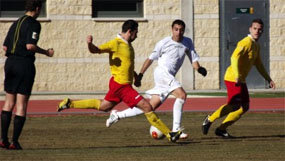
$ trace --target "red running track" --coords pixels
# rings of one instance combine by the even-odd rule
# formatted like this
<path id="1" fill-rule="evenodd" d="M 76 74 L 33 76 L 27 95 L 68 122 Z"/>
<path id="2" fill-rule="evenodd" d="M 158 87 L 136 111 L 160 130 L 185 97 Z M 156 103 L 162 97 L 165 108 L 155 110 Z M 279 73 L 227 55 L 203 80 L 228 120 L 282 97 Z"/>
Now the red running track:
<path id="1" fill-rule="evenodd" d="M 54 115 L 77 114 L 90 114 L 103 113 L 93 109 L 71 109 L 65 110 L 59 113 L 56 110 L 58 104 L 61 100 L 30 100 L 28 107 L 28 112 L 27 110 L 28 115 Z M 225 97 L 213 98 L 188 98 L 184 106 L 184 111 L 209 112 L 215 110 L 223 104 L 227 102 L 227 98 Z M 250 111 L 276 111 L 285 112 L 285 98 L 250 98 Z M 175 99 L 169 98 L 156 110 L 161 112 L 172 111 L 172 107 Z M 122 110 L 128 107 L 123 103 L 121 103 L 114 108 L 115 109 Z M 5 101 L 0 101 L 1 108 L 4 102 Z"/>

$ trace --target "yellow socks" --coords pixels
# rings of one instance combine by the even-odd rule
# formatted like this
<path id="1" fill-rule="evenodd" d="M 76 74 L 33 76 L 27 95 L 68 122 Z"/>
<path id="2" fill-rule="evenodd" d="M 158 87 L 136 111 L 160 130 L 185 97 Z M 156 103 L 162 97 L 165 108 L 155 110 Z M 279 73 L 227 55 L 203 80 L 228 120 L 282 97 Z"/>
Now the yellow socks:
<path id="1" fill-rule="evenodd" d="M 244 111 L 242 107 L 239 108 L 239 109 L 235 111 L 228 114 L 228 115 L 222 123 L 219 128 L 221 130 L 226 130 L 227 127 L 231 125 L 238 120 L 239 120 L 242 115 L 243 113 L 244 115 Z"/>
<path id="2" fill-rule="evenodd" d="M 145 115 L 147 119 L 150 123 L 152 125 L 159 129 L 164 135 L 168 137 L 170 132 L 171 132 L 169 128 L 163 123 L 153 111 L 146 113 L 145 114 Z"/>
<path id="3" fill-rule="evenodd" d="M 99 110 L 101 103 L 101 101 L 97 99 L 87 99 L 85 100 L 71 101 L 70 108 L 88 109 L 95 109 Z"/>
<path id="4" fill-rule="evenodd" d="M 210 122 L 214 122 L 215 120 L 224 116 L 228 114 L 234 110 L 234 106 L 233 105 L 225 104 L 221 106 L 220 107 L 220 108 L 215 111 L 209 118 L 209 119 Z"/>
<path id="5" fill-rule="evenodd" d="M 215 120 L 224 116 L 227 115 L 227 117 L 225 119 L 219 127 L 220 130 L 224 130 L 235 122 L 240 119 L 240 118 L 248 109 L 249 108 L 248 105 L 244 105 L 241 107 L 238 105 L 232 105 L 227 104 L 223 105 L 210 116 L 209 119 L 210 122 L 214 122 Z"/>

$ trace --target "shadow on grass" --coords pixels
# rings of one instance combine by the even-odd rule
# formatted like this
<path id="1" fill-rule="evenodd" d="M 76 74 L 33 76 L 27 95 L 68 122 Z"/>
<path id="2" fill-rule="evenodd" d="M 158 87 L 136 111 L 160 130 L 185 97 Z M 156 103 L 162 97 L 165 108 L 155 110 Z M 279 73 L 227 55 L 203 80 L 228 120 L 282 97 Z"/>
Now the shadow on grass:
<path id="1" fill-rule="evenodd" d="M 253 139 L 257 138 L 255 139 L 262 138 L 285 138 L 285 135 L 269 135 L 265 136 L 245 136 L 235 137 L 232 139 L 250 139 L 255 138 Z"/>
<path id="2" fill-rule="evenodd" d="M 88 150 L 97 149 L 119 149 L 140 148 L 157 148 L 168 147 L 185 146 L 191 144 L 196 144 L 201 142 L 199 141 L 178 141 L 180 142 L 172 143 L 168 143 L 161 145 L 134 145 L 116 146 L 96 146 L 84 147 L 80 147 L 81 151 L 83 149 L 90 149 Z M 37 148 L 37 150 L 78 150 L 78 147 L 57 147 L 49 147 L 45 148 Z M 25 150 L 34 150 L 36 149 L 30 148 L 25 148 Z"/>
<path id="3" fill-rule="evenodd" d="M 96 146 L 84 147 L 80 147 L 81 151 L 83 149 L 89 150 L 96 149 L 120 149 L 139 148 L 157 148 L 170 147 L 187 146 L 193 144 L 201 144 L 205 143 L 206 144 L 210 144 L 208 143 L 215 145 L 216 143 L 223 142 L 240 142 L 241 140 L 256 141 L 264 141 L 271 140 L 271 142 L 274 137 L 276 141 L 281 140 L 285 138 L 285 135 L 264 135 L 262 136 L 242 136 L 230 138 L 215 137 L 203 137 L 198 139 L 186 140 L 181 140 L 175 143 L 168 143 L 161 145 L 134 145 L 111 146 Z M 79 148 L 77 147 L 49 147 L 45 148 L 37 148 L 37 150 L 76 150 Z M 32 148 L 30 148 L 24 149 L 27 150 L 36 150 Z"/>
<path id="4" fill-rule="evenodd" d="M 206 138 L 204 137 L 200 139 L 203 140 L 211 140 L 215 141 L 219 140 L 228 141 L 226 140 L 231 141 L 237 141 L 250 139 L 259 140 L 267 140 L 268 137 L 269 139 L 276 138 L 285 138 L 285 135 L 264 135 L 262 136 L 238 136 L 240 137 L 233 136 L 233 138 L 227 138 L 217 137 L 219 136 L 215 137 L 210 137 Z"/>

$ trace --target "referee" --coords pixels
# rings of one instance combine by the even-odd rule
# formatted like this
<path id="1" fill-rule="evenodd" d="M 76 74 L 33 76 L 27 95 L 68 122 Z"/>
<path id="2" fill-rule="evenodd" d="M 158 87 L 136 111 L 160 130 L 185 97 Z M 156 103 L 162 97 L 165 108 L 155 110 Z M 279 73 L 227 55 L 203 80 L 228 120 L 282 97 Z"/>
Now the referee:
<path id="1" fill-rule="evenodd" d="M 3 45 L 3 49 L 6 53 L 7 58 L 5 64 L 4 70 L 5 72 L 4 89 L 6 93 L 5 103 L 2 109 L 1 118 L 1 134 L 2 142 L 0 142 L 0 147 L 9 149 L 13 149 L 18 150 L 22 149 L 18 141 L 20 135 L 26 119 L 26 114 L 28 101 L 30 96 L 33 85 L 36 72 L 34 63 L 35 59 L 35 53 L 43 54 L 47 56 L 52 57 L 54 53 L 54 49 L 49 49 L 45 50 L 37 46 L 41 29 L 41 24 L 35 19 L 39 16 L 41 9 L 43 3 L 39 0 L 27 0 L 25 8 L 26 10 L 25 15 L 21 17 L 15 22 L 11 26 L 6 37 Z M 11 145 L 8 139 L 8 130 L 10 125 L 12 114 L 14 107 L 16 107 L 16 111 L 14 119 L 14 128 L 12 141 Z"/>

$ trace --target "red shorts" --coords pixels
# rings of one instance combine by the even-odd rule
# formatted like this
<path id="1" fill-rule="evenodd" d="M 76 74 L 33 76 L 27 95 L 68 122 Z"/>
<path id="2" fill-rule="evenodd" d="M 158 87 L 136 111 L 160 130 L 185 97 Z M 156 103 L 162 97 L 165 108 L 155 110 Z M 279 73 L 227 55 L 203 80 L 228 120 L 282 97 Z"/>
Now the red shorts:
<path id="1" fill-rule="evenodd" d="M 129 107 L 133 107 L 137 105 L 139 101 L 141 101 L 143 98 L 137 91 L 133 89 L 132 85 L 128 84 L 123 84 L 123 85 L 116 82 L 115 82 L 113 77 L 112 76 L 109 82 L 109 90 L 104 99 L 108 101 L 113 102 L 119 103 L 122 101 L 128 105 Z"/>
<path id="2" fill-rule="evenodd" d="M 241 83 L 238 87 L 235 82 L 224 81 L 227 88 L 228 100 L 227 104 L 234 104 L 249 103 L 249 95 L 247 85 L 245 83 Z"/>

